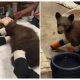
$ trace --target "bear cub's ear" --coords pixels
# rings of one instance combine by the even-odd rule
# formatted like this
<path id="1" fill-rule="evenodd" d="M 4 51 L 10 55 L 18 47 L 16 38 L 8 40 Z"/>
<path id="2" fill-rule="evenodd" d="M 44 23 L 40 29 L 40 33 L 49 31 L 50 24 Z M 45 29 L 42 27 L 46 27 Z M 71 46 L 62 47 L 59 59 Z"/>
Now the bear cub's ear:
<path id="1" fill-rule="evenodd" d="M 62 15 L 58 12 L 57 11 L 55 15 L 56 19 L 59 19 L 61 16 Z"/>
<path id="2" fill-rule="evenodd" d="M 74 19 L 74 14 L 72 14 L 68 16 L 68 19 L 71 21 L 75 20 Z"/>

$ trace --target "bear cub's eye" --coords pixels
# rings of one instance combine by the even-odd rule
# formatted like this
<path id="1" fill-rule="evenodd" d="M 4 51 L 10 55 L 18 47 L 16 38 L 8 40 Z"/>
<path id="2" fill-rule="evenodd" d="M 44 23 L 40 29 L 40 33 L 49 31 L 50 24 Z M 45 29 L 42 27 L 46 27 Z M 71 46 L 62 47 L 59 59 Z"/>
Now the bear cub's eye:
<path id="1" fill-rule="evenodd" d="M 60 24 L 57 24 L 57 26 L 60 26 Z"/>
<path id="2" fill-rule="evenodd" d="M 65 26 L 67 25 L 63 24 L 64 27 L 67 27 Z"/>

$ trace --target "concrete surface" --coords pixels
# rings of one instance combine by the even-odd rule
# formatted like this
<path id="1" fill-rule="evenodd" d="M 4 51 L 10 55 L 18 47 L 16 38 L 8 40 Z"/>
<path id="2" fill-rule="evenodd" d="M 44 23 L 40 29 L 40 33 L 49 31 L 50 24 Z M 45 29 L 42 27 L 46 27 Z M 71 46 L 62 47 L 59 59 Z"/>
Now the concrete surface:
<path id="1" fill-rule="evenodd" d="M 54 56 L 55 52 L 51 51 L 50 44 L 54 41 L 64 38 L 63 35 L 59 35 L 57 32 L 57 27 L 56 23 L 55 14 L 56 12 L 60 12 L 62 14 L 68 11 L 69 9 L 65 7 L 54 2 L 42 2 L 41 5 L 41 46 L 44 53 L 46 54 L 47 58 L 52 58 L 50 57 Z"/>
<path id="2" fill-rule="evenodd" d="M 41 57 L 41 77 L 44 78 L 51 78 L 51 70 L 47 68 L 51 67 L 50 66 L 50 61 L 51 57 L 57 54 L 58 54 L 60 53 L 51 50 L 50 46 L 52 42 L 60 39 L 64 38 L 64 35 L 59 35 L 57 32 L 57 27 L 56 23 L 55 14 L 56 12 L 60 12 L 62 14 L 68 11 L 69 9 L 65 7 L 54 2 L 42 2 L 41 5 L 41 47 L 43 51 L 44 52 L 40 54 L 44 56 Z M 47 60 L 45 58 L 46 55 Z M 43 55 L 44 53 L 45 55 Z"/>

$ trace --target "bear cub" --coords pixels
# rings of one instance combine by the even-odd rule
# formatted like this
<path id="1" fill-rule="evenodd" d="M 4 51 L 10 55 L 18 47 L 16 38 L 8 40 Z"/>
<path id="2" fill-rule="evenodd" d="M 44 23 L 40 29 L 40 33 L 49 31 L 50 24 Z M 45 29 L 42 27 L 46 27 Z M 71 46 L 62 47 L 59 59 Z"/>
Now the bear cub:
<path id="1" fill-rule="evenodd" d="M 71 14 L 67 17 L 63 16 L 58 12 L 57 11 L 55 15 L 57 22 L 57 29 L 59 34 L 60 34 L 64 33 L 66 38 L 68 39 L 72 46 L 78 46 L 80 43 L 80 21 L 79 20 L 75 20 L 74 18 L 74 14 Z"/>

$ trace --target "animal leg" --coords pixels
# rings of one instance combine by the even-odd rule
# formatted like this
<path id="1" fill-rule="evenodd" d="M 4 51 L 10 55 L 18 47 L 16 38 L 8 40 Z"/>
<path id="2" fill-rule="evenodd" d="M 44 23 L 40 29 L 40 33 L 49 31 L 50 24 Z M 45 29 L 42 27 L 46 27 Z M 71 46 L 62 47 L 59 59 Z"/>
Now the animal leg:
<path id="1" fill-rule="evenodd" d="M 0 46 L 5 44 L 9 42 L 10 40 L 10 36 L 4 36 L 6 37 L 1 36 L 0 39 Z"/>
<path id="2" fill-rule="evenodd" d="M 29 66 L 26 59 L 25 55 L 25 51 L 21 50 L 16 50 L 16 52 L 15 50 L 13 54 L 14 56 L 14 71 L 15 75 L 19 78 L 39 78 L 39 76 L 36 72 L 31 69 L 31 67 L 29 67 Z"/>

